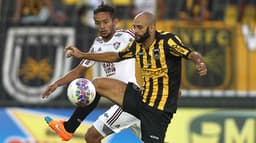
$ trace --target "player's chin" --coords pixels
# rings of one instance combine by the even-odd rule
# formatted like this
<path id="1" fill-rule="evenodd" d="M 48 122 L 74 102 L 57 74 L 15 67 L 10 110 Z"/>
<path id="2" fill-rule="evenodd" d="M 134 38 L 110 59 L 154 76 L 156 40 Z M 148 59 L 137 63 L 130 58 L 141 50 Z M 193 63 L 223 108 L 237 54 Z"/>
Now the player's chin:
<path id="1" fill-rule="evenodd" d="M 102 31 L 101 33 L 100 31 L 100 35 L 105 38 L 106 37 L 110 36 L 108 35 L 110 34 L 106 31 Z"/>

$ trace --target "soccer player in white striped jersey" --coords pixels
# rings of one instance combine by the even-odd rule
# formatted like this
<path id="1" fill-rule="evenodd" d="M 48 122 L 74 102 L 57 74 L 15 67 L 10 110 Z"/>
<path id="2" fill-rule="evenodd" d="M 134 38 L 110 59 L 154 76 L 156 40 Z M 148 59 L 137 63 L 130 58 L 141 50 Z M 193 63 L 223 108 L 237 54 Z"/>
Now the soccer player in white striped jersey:
<path id="1" fill-rule="evenodd" d="M 134 38 L 132 32 L 128 30 L 124 31 L 120 30 L 116 30 L 116 19 L 114 16 L 114 9 L 110 6 L 102 4 L 94 10 L 94 20 L 100 36 L 96 38 L 93 44 L 90 49 L 90 52 L 97 52 L 118 51 L 127 46 Z M 120 106 L 114 105 L 103 114 L 94 122 L 92 127 L 88 130 L 85 136 L 86 143 L 100 143 L 103 138 L 113 133 L 117 133 L 124 129 L 129 128 L 140 138 L 141 134 L 140 127 L 140 121 L 134 116 L 128 113 L 123 111 Z M 66 121 L 62 121 L 54 120 L 48 116 L 44 118 L 48 124 L 64 141 L 68 141 L 72 138 L 73 134 L 80 124 L 86 117 L 96 106 L 99 100 L 99 94 L 90 106 L 81 107 L 77 107 L 70 118 Z M 135 70 L 135 63 L 134 59 L 130 59 L 121 62 L 111 63 L 101 63 L 107 77 L 115 78 L 127 83 L 130 82 L 136 83 Z M 67 74 L 49 86 L 44 92 L 42 96 L 44 98 L 46 98 L 58 87 L 68 83 L 77 78 L 82 76 L 85 70 L 92 66 L 96 62 L 87 60 L 82 60 L 81 63 Z"/>

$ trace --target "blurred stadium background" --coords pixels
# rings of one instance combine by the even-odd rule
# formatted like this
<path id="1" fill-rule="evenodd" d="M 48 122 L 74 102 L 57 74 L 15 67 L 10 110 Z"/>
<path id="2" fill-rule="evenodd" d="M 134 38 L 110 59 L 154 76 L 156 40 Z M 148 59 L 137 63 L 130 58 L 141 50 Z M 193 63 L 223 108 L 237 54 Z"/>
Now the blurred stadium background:
<path id="1" fill-rule="evenodd" d="M 185 44 L 201 52 L 205 58 L 209 71 L 207 76 L 202 78 L 197 75 L 191 62 L 183 61 L 182 86 L 182 96 L 179 101 L 179 108 L 167 132 L 166 141 L 173 143 L 256 143 L 256 70 L 255 66 L 256 62 L 256 0 L 105 0 L 105 2 L 114 5 L 118 11 L 117 15 L 120 20 L 119 28 L 131 28 L 132 16 L 142 10 L 147 10 L 157 14 L 157 25 L 160 30 L 170 31 L 179 35 Z M 97 33 L 93 24 L 92 9 L 102 1 L 100 0 L 0 0 L 0 50 L 1 64 L 0 69 L 1 75 L 0 90 L 0 142 L 7 143 L 56 143 L 61 141 L 54 133 L 49 130 L 43 119 L 46 114 L 64 120 L 70 116 L 74 108 L 68 101 L 66 97 L 66 86 L 60 88 L 47 100 L 43 100 L 39 97 L 47 85 L 62 76 L 78 64 L 79 60 L 65 58 L 63 51 L 65 45 L 74 44 L 82 50 L 87 51 Z M 112 103 L 103 99 L 97 109 L 84 121 L 71 142 L 83 142 L 83 136 L 86 130 L 100 113 L 104 112 Z M 141 142 L 127 129 L 121 133 L 107 138 L 104 142 L 119 143 Z M 96 65 L 84 75 L 90 79 L 103 75 L 102 69 Z"/>

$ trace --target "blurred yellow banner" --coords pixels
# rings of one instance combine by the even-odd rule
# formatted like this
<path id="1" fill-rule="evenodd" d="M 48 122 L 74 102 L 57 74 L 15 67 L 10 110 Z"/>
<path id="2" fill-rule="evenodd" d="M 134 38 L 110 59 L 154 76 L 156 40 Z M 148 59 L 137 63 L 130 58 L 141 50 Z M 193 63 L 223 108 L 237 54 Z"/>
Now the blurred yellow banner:
<path id="1" fill-rule="evenodd" d="M 255 143 L 256 139 L 256 127 L 255 129 L 256 121 L 256 110 L 240 110 L 242 109 L 236 110 L 232 109 L 228 110 L 220 109 L 193 109 L 183 108 L 178 110 L 173 119 L 168 129 L 166 136 L 166 140 L 171 143 Z"/>

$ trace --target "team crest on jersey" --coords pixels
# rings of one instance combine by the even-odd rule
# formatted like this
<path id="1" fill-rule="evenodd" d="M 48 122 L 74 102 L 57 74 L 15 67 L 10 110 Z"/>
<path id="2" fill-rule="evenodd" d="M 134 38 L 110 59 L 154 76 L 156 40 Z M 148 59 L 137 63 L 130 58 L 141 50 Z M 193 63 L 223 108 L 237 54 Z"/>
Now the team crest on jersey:
<path id="1" fill-rule="evenodd" d="M 40 96 L 45 89 L 48 84 L 56 80 L 70 70 L 71 66 L 71 59 L 65 58 L 65 54 L 62 49 L 67 45 L 74 44 L 74 28 L 45 28 L 41 27 L 39 28 L 10 28 L 8 31 L 6 41 L 5 51 L 3 59 L 3 76 L 2 80 L 3 86 L 7 93 L 14 98 L 22 102 L 29 103 L 38 103 L 45 102 L 61 94 L 63 88 L 57 89 L 48 100 L 41 100 Z"/>
<path id="2" fill-rule="evenodd" d="M 155 49 L 153 50 L 154 54 L 153 54 L 155 59 L 160 59 L 160 54 L 159 49 Z"/>
<path id="3" fill-rule="evenodd" d="M 119 48 L 121 43 L 117 41 L 118 42 L 113 43 L 113 47 L 116 49 L 118 49 Z"/>

